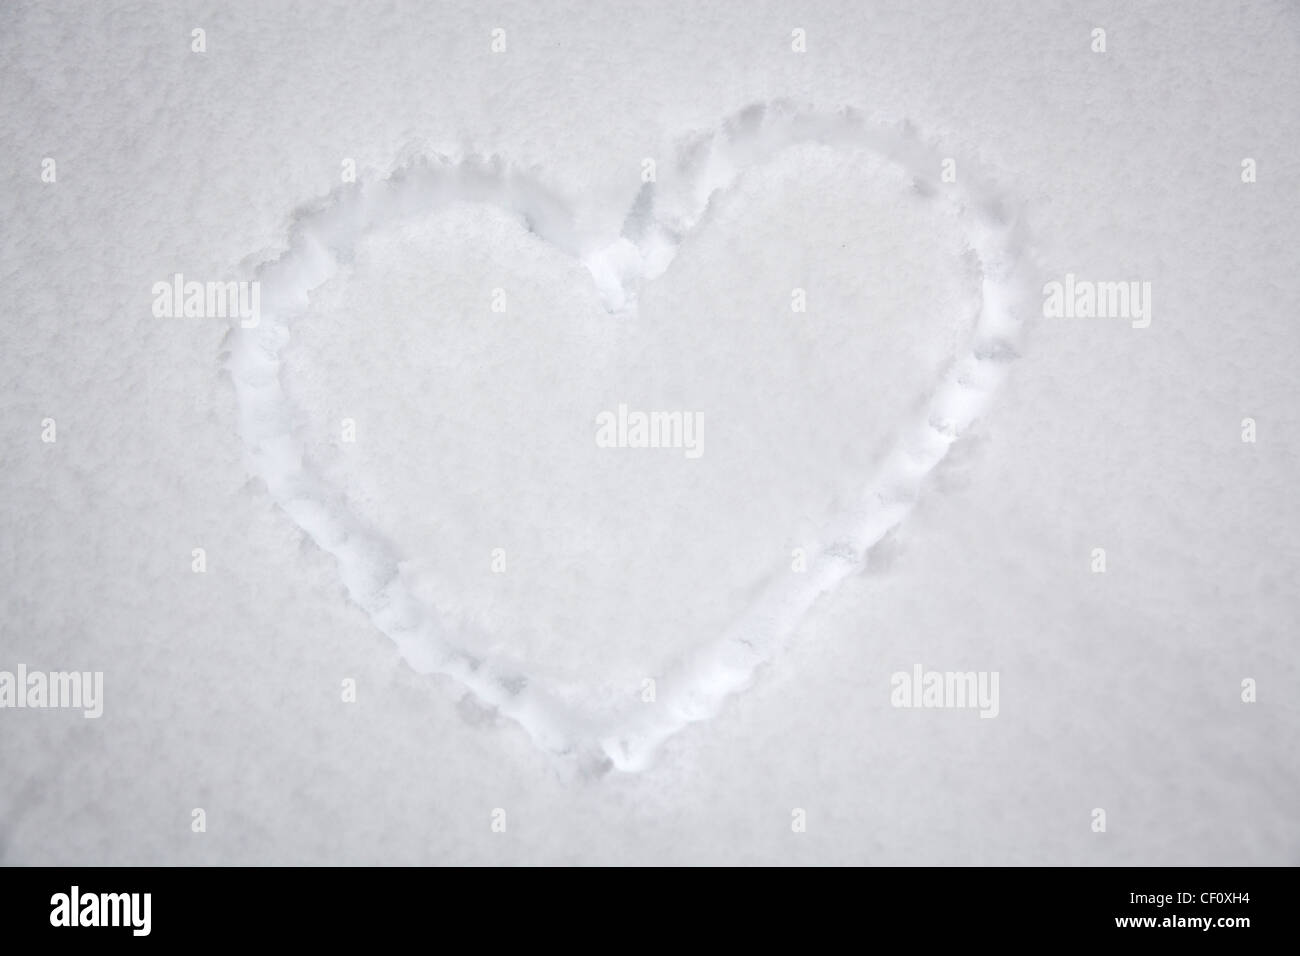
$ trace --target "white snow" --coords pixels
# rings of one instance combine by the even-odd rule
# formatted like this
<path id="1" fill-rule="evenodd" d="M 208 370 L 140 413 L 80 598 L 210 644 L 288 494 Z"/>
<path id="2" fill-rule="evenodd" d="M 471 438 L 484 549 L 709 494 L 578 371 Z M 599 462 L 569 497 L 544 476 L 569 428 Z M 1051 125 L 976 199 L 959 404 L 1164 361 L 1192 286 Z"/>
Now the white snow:
<path id="1" fill-rule="evenodd" d="M 0 355 L 2 669 L 103 671 L 103 713 L 0 708 L 0 859 L 7 863 L 391 862 L 396 863 L 1296 863 L 1300 858 L 1296 613 L 1296 328 L 1297 20 L 1294 6 L 1009 4 L 978 12 L 946 1 L 870 11 L 851 4 L 635 4 L 608 11 L 555 4 L 314 4 L 309 18 L 251 1 L 200 9 L 115 3 L 9 4 L 0 13 L 0 270 L 9 296 Z M 890 707 L 890 674 L 914 668 L 1000 672 L 999 715 Z M 1041 288 L 1066 276 L 1152 283 L 1152 322 L 1043 318 Z M 179 272 L 198 281 L 260 280 L 261 322 L 152 316 L 152 285 Z M 596 447 L 594 417 L 618 406 L 702 412 L 705 451 Z M 1107 29 L 1107 53 L 1088 48 L 1095 26 Z M 808 30 L 808 52 L 789 49 L 794 27 Z"/>

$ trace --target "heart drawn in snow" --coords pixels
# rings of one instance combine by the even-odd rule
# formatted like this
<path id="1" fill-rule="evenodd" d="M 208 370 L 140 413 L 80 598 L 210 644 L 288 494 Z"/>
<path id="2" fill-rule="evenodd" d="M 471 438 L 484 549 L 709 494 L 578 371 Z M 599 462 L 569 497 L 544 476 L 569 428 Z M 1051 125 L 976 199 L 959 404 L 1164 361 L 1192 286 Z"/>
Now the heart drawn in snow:
<path id="1" fill-rule="evenodd" d="M 229 360 L 251 464 L 279 506 L 335 561 L 347 592 L 417 672 L 443 674 L 522 727 L 546 751 L 577 756 L 590 771 L 643 769 L 661 742 L 690 723 L 710 717 L 776 655 L 814 601 L 860 567 L 870 551 L 907 516 L 925 479 L 984 408 L 1014 359 L 1021 326 L 1012 309 L 1023 289 L 1020 234 L 996 192 L 976 184 L 965 167 L 956 182 L 942 180 L 947 163 L 910 129 L 871 125 L 855 112 L 819 113 L 777 103 L 748 108 L 709 134 L 693 137 L 638 195 L 618 237 L 580 235 L 570 206 L 530 175 L 499 161 L 423 157 L 377 182 L 345 188 L 296 216 L 285 253 L 258 268 L 262 307 L 259 325 L 231 331 Z M 336 429 L 348 410 L 330 407 L 332 375 L 352 370 L 383 409 L 410 412 L 422 429 L 391 432 L 369 421 L 374 441 L 319 449 L 311 434 Z M 675 514 L 695 535 L 730 548 L 740 575 L 722 598 L 683 609 L 674 597 L 713 584 L 720 555 L 688 546 L 673 566 L 638 564 L 659 514 Z M 573 655 L 568 672 L 521 636 L 525 627 L 565 629 L 570 595 L 530 618 L 529 597 L 563 577 L 568 586 L 620 590 L 617 601 L 592 610 L 584 638 L 550 644 L 549 656 Z M 625 437 L 627 417 L 641 409 L 699 415 L 695 450 L 599 448 L 599 412 Z M 527 520 L 538 522 L 510 592 L 521 616 L 475 614 L 466 607 L 493 604 L 484 524 L 525 539 Z M 833 232 L 842 206 L 851 237 L 834 263 L 804 262 L 784 276 L 785 238 Z M 803 179 L 840 184 L 831 204 L 801 216 L 782 191 Z M 500 282 L 501 264 L 478 275 L 457 249 L 495 247 L 516 275 Z M 809 526 L 796 489 L 825 476 L 830 502 Z M 525 463 L 520 484 L 493 482 L 503 457 L 474 451 L 495 443 Z M 544 323 L 488 313 L 489 294 L 537 310 Z M 866 176 L 876 207 L 854 207 L 844 189 L 843 175 Z M 528 565 L 538 540 L 558 539 L 583 561 L 551 556 Z M 447 288 L 422 286 L 423 257 L 440 257 Z M 838 442 L 817 444 L 809 414 L 849 432 Z M 312 314 L 324 301 L 350 319 L 330 325 Z M 784 524 L 774 536 L 745 537 L 748 524 Z M 375 272 L 399 287 L 390 295 L 364 287 Z M 623 668 L 615 677 L 575 674 L 583 666 Z M 601 651 L 632 646 L 635 665 Z M 637 534 L 619 534 L 617 521 L 628 515 Z M 773 488 L 750 492 L 754 480 L 771 477 Z M 410 464 L 406 477 L 377 479 Z M 470 451 L 448 457 L 458 438 Z M 411 356 L 428 364 L 411 377 Z M 416 267 L 391 270 L 407 254 Z"/>

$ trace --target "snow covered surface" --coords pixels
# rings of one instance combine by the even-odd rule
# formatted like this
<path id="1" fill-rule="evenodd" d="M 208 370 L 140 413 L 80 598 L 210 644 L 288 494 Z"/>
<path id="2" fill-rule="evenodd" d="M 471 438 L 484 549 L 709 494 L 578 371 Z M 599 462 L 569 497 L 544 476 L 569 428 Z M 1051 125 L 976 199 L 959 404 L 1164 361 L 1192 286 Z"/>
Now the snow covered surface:
<path id="1" fill-rule="evenodd" d="M 1298 293 L 1295 265 L 1300 15 L 1292 4 L 890 4 L 654 3 L 598 10 L 558 4 L 8 4 L 0 12 L 0 269 L 8 292 L 0 356 L 2 668 L 104 671 L 104 712 L 0 709 L 0 863 L 677 863 L 1300 863 L 1300 678 L 1295 637 Z M 891 675 L 914 667 L 1000 674 L 999 714 L 891 707 Z M 1151 282 L 1151 321 L 1043 318 L 1042 285 L 1066 278 Z M 185 277 L 261 282 L 261 322 L 154 316 L 152 285 Z M 594 418 L 619 406 L 700 412 L 703 451 L 597 447 Z"/>

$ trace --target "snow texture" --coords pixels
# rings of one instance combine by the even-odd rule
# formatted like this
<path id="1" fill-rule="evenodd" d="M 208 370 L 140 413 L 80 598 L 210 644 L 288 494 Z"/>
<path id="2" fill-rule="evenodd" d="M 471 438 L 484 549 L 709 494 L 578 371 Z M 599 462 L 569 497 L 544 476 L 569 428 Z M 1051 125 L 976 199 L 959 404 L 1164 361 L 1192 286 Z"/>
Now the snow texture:
<path id="1" fill-rule="evenodd" d="M 104 712 L 0 708 L 0 862 L 11 864 L 209 863 L 1274 864 L 1300 862 L 1300 681 L 1296 642 L 1299 281 L 1294 265 L 1300 76 L 1296 6 L 1287 3 L 902 5 L 638 2 L 607 9 L 560 4 L 172 4 L 11 2 L 0 9 L 0 271 L 8 294 L 0 348 L 0 669 L 103 671 Z M 998 717 L 893 706 L 890 676 L 917 666 L 1000 674 Z M 597 446 L 595 418 L 619 406 L 700 411 L 704 453 Z M 1066 278 L 1151 282 L 1151 322 L 1043 316 L 1043 286 Z M 261 321 L 155 316 L 151 288 L 177 273 L 201 281 L 259 281 Z"/>

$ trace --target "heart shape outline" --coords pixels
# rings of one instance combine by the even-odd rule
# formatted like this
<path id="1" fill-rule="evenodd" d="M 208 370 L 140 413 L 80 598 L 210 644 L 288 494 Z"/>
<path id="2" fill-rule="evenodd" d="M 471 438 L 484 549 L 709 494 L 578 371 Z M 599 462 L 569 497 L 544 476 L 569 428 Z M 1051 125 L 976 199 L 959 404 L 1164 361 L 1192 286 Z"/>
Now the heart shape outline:
<path id="1" fill-rule="evenodd" d="M 779 101 L 743 109 L 714 130 L 690 139 L 679 155 L 675 192 L 655 188 L 655 221 L 642 224 L 639 235 L 602 243 L 579 237 L 569 224 L 568 205 L 535 177 L 497 159 L 417 157 L 384 179 L 340 188 L 295 212 L 285 251 L 254 269 L 262 288 L 262 321 L 254 328 L 233 328 L 227 338 L 228 363 L 240 411 L 240 430 L 253 472 L 262 478 L 272 499 L 316 544 L 335 558 L 347 594 L 391 640 L 412 670 L 451 677 L 491 709 L 517 722 L 544 751 L 578 757 L 584 772 L 637 771 L 649 766 L 661 743 L 690 724 L 714 716 L 729 697 L 749 686 L 759 666 L 773 661 L 815 600 L 834 589 L 911 512 L 923 483 L 986 407 L 1017 354 L 1024 326 L 1016 308 L 1027 286 L 1027 245 L 1020 219 L 1011 217 L 1002 195 L 963 172 L 960 184 L 937 182 L 942 157 L 923 142 L 911 124 L 871 124 L 855 109 L 824 113 Z M 633 310 L 638 288 L 664 272 L 687 234 L 699 223 L 716 192 L 732 188 L 741 174 L 799 143 L 871 151 L 906 171 L 920 194 L 949 201 L 981 273 L 981 304 L 965 351 L 957 350 L 916 418 L 905 423 L 885 458 L 866 482 L 858 505 L 828 521 L 803 574 L 780 575 L 722 635 L 684 655 L 662 672 L 656 702 L 631 704 L 612 714 L 576 706 L 511 665 L 465 651 L 438 614 L 417 600 L 403 581 L 397 549 L 353 514 L 342 494 L 309 469 L 294 425 L 299 414 L 282 385 L 280 351 L 290 342 L 292 321 L 309 307 L 311 291 L 330 279 L 360 237 L 415 216 L 429 217 L 451 200 L 490 203 L 514 216 L 540 238 L 584 262 L 610 312 Z"/>

